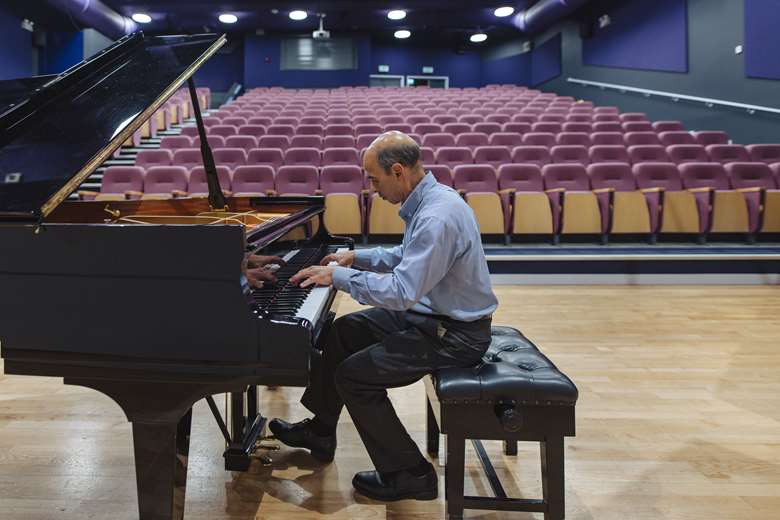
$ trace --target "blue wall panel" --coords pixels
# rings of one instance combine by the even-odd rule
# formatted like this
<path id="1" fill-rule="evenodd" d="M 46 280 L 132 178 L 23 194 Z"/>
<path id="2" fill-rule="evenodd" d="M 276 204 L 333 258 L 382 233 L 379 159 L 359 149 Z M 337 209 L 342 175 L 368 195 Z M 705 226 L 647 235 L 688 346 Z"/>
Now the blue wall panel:
<path id="1" fill-rule="evenodd" d="M 21 20 L 17 18 L 0 5 L 0 34 L 2 34 L 2 45 L 0 45 L 0 80 L 32 76 L 32 42 L 31 33 L 21 28 Z"/>
<path id="2" fill-rule="evenodd" d="M 651 1 L 632 1 L 619 3 L 609 14 L 612 23 L 603 29 L 596 29 L 592 38 L 583 40 L 583 61 L 584 65 L 677 72 L 688 72 L 687 0 L 655 0 Z"/>
<path id="3" fill-rule="evenodd" d="M 400 44 L 389 46 L 385 45 L 373 47 L 371 59 L 371 73 L 378 73 L 378 64 L 389 65 L 390 69 L 389 74 L 398 75 L 422 75 L 422 66 L 432 66 L 434 69 L 433 76 L 449 76 L 449 87 L 478 87 L 482 85 L 481 74 L 481 59 L 478 53 L 474 52 L 456 53 L 451 49 L 445 48 L 416 48 Z"/>
<path id="4" fill-rule="evenodd" d="M 251 35 L 246 37 L 246 42 L 244 52 L 244 78 L 246 89 L 261 86 L 279 86 L 291 88 L 331 88 L 341 86 L 367 85 L 371 58 L 371 45 L 368 36 L 354 36 L 358 57 L 358 68 L 349 70 L 319 71 L 297 70 L 280 70 L 280 38 L 273 36 L 257 36 Z"/>
<path id="5" fill-rule="evenodd" d="M 244 84 L 244 44 L 243 39 L 232 44 L 228 44 L 230 52 L 219 52 L 213 56 L 202 65 L 195 74 L 194 79 L 197 86 L 204 87 L 209 87 L 212 91 L 221 92 L 226 92 L 233 83 Z"/>
<path id="6" fill-rule="evenodd" d="M 42 59 L 40 65 L 40 74 L 58 74 L 66 70 L 84 59 L 84 38 L 82 32 L 48 32 L 47 37 L 46 46 L 42 55 Z"/>
<path id="7" fill-rule="evenodd" d="M 531 85 L 531 53 L 525 53 L 494 60 L 488 60 L 486 59 L 482 61 L 482 72 L 481 85 L 494 84 L 500 84 Z"/>
<path id="8" fill-rule="evenodd" d="M 772 79 L 780 79 L 780 59 L 778 59 L 778 50 L 780 50 L 780 0 L 745 0 L 745 74 L 749 77 Z"/>
<path id="9" fill-rule="evenodd" d="M 561 34 L 559 33 L 534 49 L 531 55 L 531 85 L 536 86 L 551 80 L 557 77 L 561 74 L 562 67 L 561 54 Z"/>

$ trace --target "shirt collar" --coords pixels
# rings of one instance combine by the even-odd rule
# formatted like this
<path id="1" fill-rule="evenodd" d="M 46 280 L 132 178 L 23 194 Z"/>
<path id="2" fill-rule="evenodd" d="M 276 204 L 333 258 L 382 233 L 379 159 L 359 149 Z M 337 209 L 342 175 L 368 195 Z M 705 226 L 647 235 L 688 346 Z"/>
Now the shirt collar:
<path id="1" fill-rule="evenodd" d="M 424 195 L 432 188 L 436 185 L 437 181 L 431 173 L 427 172 L 422 179 L 413 190 L 401 206 L 399 210 L 399 215 L 404 221 L 408 223 L 414 215 L 423 199 Z"/>

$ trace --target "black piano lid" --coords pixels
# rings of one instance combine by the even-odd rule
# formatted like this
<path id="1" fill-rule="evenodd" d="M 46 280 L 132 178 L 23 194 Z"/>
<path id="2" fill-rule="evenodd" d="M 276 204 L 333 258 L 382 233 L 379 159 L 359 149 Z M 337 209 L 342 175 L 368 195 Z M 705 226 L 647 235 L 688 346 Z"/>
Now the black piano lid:
<path id="1" fill-rule="evenodd" d="M 0 221 L 38 221 L 50 213 L 149 118 L 225 41 L 224 35 L 152 36 L 136 33 L 122 39 L 98 54 L 59 75 L 0 82 Z"/>

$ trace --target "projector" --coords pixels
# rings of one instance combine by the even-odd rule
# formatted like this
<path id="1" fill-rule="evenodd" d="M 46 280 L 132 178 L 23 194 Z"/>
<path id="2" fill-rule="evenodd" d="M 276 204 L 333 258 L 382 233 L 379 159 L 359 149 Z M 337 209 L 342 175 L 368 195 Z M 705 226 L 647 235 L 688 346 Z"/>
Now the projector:
<path id="1" fill-rule="evenodd" d="M 314 30 L 312 33 L 312 38 L 315 39 L 319 40 L 328 39 L 330 38 L 330 31 L 329 31 L 322 29 L 317 29 L 319 30 Z"/>

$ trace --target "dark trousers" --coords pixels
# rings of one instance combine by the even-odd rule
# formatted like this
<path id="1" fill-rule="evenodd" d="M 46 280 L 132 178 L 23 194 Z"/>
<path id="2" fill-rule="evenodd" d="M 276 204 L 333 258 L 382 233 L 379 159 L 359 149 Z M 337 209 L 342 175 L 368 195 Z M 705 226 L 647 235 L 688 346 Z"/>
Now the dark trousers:
<path id="1" fill-rule="evenodd" d="M 311 369 L 310 381 L 301 402 L 322 421 L 333 425 L 337 423 L 342 407 L 346 406 L 378 472 L 390 472 L 412 467 L 424 460 L 418 448 L 401 423 L 388 397 L 386 389 L 407 386 L 440 368 L 473 366 L 479 363 L 490 342 L 490 318 L 471 322 L 464 322 L 412 313 L 372 308 L 343 316 L 335 321 L 325 338 L 322 358 L 314 358 Z"/>

